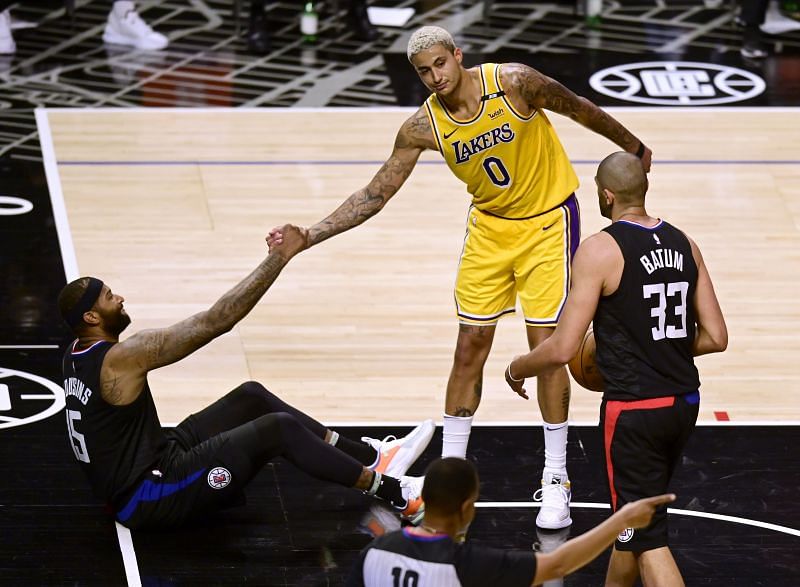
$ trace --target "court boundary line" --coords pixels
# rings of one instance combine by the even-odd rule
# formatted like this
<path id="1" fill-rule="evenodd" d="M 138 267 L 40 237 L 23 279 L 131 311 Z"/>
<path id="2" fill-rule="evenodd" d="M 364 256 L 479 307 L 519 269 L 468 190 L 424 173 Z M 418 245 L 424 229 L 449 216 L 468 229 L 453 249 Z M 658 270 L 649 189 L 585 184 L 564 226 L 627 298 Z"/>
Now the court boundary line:
<path id="1" fill-rule="evenodd" d="M 130 530 L 119 523 L 115 521 L 115 525 L 127 581 L 128 587 L 141 587 L 141 580 L 135 550 L 133 544 L 132 535 Z"/>
<path id="2" fill-rule="evenodd" d="M 43 108 L 36 108 L 34 113 L 38 132 L 46 181 L 55 223 L 64 272 L 67 283 L 79 277 L 78 267 L 64 200 L 47 110 Z M 130 530 L 115 521 L 116 531 L 126 578 L 129 587 L 141 587 L 141 580 Z"/>
<path id="3" fill-rule="evenodd" d="M 794 536 L 800 537 L 800 530 L 767 522 L 736 516 L 676 508 L 666 508 L 669 514 L 703 518 L 734 523 L 762 528 Z M 490 509 L 511 508 L 538 508 L 542 506 L 540 502 L 529 501 L 531 502 L 476 502 L 474 507 Z M 571 502 L 570 508 L 587 509 L 611 509 L 609 504 L 592 502 Z"/>
<path id="4" fill-rule="evenodd" d="M 294 160 L 256 160 L 250 161 L 238 160 L 62 160 L 57 163 L 66 167 L 117 166 L 125 167 L 150 166 L 176 167 L 183 166 L 246 166 L 255 167 L 262 166 L 266 167 L 275 166 L 300 165 L 338 166 L 358 166 L 362 165 L 377 166 L 381 165 L 384 161 L 374 160 L 305 160 L 298 159 Z M 658 159 L 658 165 L 800 165 L 800 159 L 786 159 L 766 160 L 744 159 L 714 160 L 710 159 L 664 160 Z M 584 159 L 569 160 L 572 165 L 595 165 L 602 160 Z M 437 159 L 418 161 L 418 165 L 446 165 L 446 161 Z"/>
<path id="5" fill-rule="evenodd" d="M 65 204 L 60 179 L 47 110 L 43 108 L 36 108 L 34 112 L 39 136 L 40 145 L 48 190 L 55 222 L 62 262 L 67 283 L 80 277 Z"/>
<path id="6" fill-rule="evenodd" d="M 40 345 L 30 344 L 20 344 L 18 345 L 13 344 L 9 345 L 0 345 L 0 350 L 17 349 L 56 349 L 60 348 L 59 345 L 44 344 Z"/>
<path id="7" fill-rule="evenodd" d="M 188 112 L 205 114 L 227 112 L 247 113 L 264 112 L 295 112 L 302 114 L 324 112 L 352 112 L 401 113 L 405 112 L 412 113 L 419 109 L 419 106 L 310 107 L 299 107 L 288 106 L 284 107 L 121 107 L 97 107 L 79 108 L 59 107 L 47 108 L 48 111 L 59 113 L 65 112 L 76 113 L 113 113 L 117 112 L 138 113 L 142 112 L 155 113 L 181 113 Z M 633 113 L 640 112 L 647 113 L 671 111 L 682 113 L 697 113 L 704 112 L 708 113 L 745 112 L 800 112 L 800 106 L 766 106 L 696 107 L 666 106 L 659 107 L 653 106 L 646 107 L 626 106 L 600 106 L 604 111 Z"/>
<path id="8" fill-rule="evenodd" d="M 320 423 L 329 428 L 380 427 L 417 427 L 421 421 L 407 421 L 403 420 L 389 421 L 324 421 Z M 791 427 L 800 426 L 800 420 L 789 420 L 781 421 L 777 420 L 751 421 L 709 421 L 698 421 L 695 427 L 725 427 L 740 426 L 744 427 L 767 426 L 782 426 Z M 543 426 L 543 421 L 499 421 L 473 422 L 472 427 L 500 427 L 538 427 Z M 599 426 L 599 421 L 569 421 L 569 427 L 595 427 Z M 172 428 L 177 426 L 179 422 L 161 422 L 162 428 Z M 436 426 L 441 429 L 441 423 L 437 421 Z"/>

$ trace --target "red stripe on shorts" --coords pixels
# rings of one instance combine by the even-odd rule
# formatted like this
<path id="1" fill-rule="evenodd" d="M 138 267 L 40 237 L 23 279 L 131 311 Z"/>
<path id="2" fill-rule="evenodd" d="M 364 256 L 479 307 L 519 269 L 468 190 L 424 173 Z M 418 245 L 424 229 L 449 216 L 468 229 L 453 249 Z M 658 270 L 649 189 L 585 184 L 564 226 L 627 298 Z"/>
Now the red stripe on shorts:
<path id="1" fill-rule="evenodd" d="M 620 414 L 624 411 L 646 409 L 655 409 L 673 406 L 675 401 L 675 396 L 662 397 L 643 400 L 629 401 L 607 401 L 605 406 L 604 445 L 609 486 L 611 495 L 612 504 L 612 511 L 616 511 L 617 507 L 617 495 L 615 490 L 613 481 L 614 477 L 611 456 L 611 444 L 615 430 L 616 424 Z"/>

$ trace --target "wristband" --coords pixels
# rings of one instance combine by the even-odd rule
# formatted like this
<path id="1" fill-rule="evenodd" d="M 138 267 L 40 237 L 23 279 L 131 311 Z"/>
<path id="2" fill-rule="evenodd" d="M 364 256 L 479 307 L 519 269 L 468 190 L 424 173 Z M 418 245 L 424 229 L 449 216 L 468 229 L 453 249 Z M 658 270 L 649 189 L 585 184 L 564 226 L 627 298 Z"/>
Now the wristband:
<path id="1" fill-rule="evenodd" d="M 636 153 L 636 156 L 641 159 L 643 156 L 645 152 L 646 148 L 644 144 L 640 141 L 640 144 Z"/>
<path id="2" fill-rule="evenodd" d="M 511 369 L 510 371 L 511 364 L 509 363 L 506 374 L 511 381 L 516 382 L 522 382 L 526 379 L 524 377 L 520 379 L 515 379 L 511 373 Z"/>

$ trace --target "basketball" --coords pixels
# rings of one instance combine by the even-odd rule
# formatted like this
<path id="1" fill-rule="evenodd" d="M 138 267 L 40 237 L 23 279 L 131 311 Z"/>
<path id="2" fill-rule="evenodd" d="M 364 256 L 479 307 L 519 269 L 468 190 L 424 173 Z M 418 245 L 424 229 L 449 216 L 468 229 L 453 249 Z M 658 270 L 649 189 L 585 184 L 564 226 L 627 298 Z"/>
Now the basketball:
<path id="1" fill-rule="evenodd" d="M 590 326 L 583 338 L 577 354 L 572 358 L 568 364 L 569 370 L 575 381 L 581 386 L 592 391 L 602 392 L 604 388 L 604 381 L 597 367 L 595 360 L 596 346 L 593 328 Z"/>

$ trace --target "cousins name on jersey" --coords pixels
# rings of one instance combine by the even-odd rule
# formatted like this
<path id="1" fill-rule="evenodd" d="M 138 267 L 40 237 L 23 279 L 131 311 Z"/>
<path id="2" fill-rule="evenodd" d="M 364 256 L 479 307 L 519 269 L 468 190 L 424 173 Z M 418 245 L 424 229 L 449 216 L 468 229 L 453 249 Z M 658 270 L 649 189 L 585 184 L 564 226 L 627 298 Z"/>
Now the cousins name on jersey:
<path id="1" fill-rule="evenodd" d="M 457 164 L 465 163 L 474 155 L 490 148 L 499 143 L 509 143 L 516 137 L 509 123 L 504 124 L 473 138 L 469 142 L 455 141 L 451 144 L 454 151 Z"/>
<path id="2" fill-rule="evenodd" d="M 74 396 L 85 406 L 92 394 L 92 390 L 85 386 L 83 382 L 74 377 L 72 377 L 65 379 L 64 384 L 65 396 Z"/>
<path id="3" fill-rule="evenodd" d="M 660 248 L 649 251 L 649 255 L 643 255 L 639 258 L 641 263 L 649 275 L 655 271 L 662 268 L 673 268 L 679 271 L 683 271 L 683 254 L 673 249 L 665 249 Z"/>

